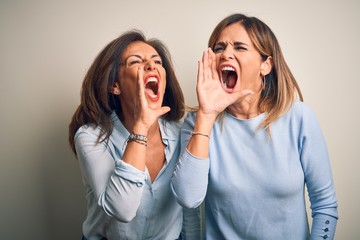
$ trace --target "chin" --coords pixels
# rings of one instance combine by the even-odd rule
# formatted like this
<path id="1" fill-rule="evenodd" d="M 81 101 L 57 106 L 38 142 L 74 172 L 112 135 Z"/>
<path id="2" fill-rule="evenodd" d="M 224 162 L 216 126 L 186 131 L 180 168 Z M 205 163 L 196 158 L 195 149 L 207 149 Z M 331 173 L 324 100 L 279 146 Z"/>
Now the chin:
<path id="1" fill-rule="evenodd" d="M 148 105 L 150 109 L 157 109 L 161 107 L 162 105 L 162 103 L 163 99 L 159 97 L 155 98 L 147 98 Z"/>

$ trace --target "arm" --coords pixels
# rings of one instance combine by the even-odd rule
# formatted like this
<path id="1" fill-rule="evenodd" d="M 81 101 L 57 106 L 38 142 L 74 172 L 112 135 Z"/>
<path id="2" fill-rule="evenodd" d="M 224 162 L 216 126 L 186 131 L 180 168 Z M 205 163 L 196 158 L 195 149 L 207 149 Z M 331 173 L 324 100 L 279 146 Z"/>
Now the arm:
<path id="1" fill-rule="evenodd" d="M 204 51 L 202 61 L 198 61 L 198 73 L 196 90 L 199 103 L 199 110 L 197 111 L 196 118 L 187 117 L 181 131 L 181 145 L 182 153 L 173 175 L 171 187 L 180 204 L 189 208 L 194 208 L 199 206 L 205 197 L 206 194 L 209 168 L 209 144 L 211 131 L 218 115 L 228 106 L 237 101 L 244 98 L 253 92 L 246 90 L 229 94 L 222 89 L 216 67 L 215 55 L 209 48 L 208 51 Z"/>
<path id="2" fill-rule="evenodd" d="M 93 129 L 89 128 L 83 131 L 80 131 L 75 140 L 76 148 L 83 176 L 91 189 L 98 204 L 108 215 L 113 217 L 122 222 L 129 222 L 135 217 L 137 210 L 140 205 L 145 179 L 145 169 L 146 147 L 145 142 L 133 141 L 127 143 L 125 150 L 123 154 L 113 146 L 111 144 L 107 145 L 106 141 L 97 143 L 97 139 L 99 134 L 100 125 L 98 129 Z M 137 79 L 137 100 L 134 107 L 134 118 L 126 119 L 130 126 L 126 126 L 131 133 L 147 136 L 149 130 L 157 121 L 158 117 L 169 111 L 170 107 L 161 107 L 157 109 L 153 109 L 149 108 L 145 95 L 143 76 L 143 68 L 139 67 Z M 121 149 L 123 142 L 119 143 L 114 143 Z M 129 113 L 127 117 L 132 116 Z"/>
<path id="3" fill-rule="evenodd" d="M 186 208 L 195 208 L 199 206 L 203 200 L 206 194 L 208 177 L 209 167 L 209 158 L 198 158 L 191 154 L 186 148 L 191 137 L 191 133 L 193 129 L 195 118 L 195 113 L 189 113 L 185 120 L 181 130 L 181 154 L 178 162 L 175 168 L 171 182 L 171 187 L 175 196 L 180 204 Z M 203 137 L 207 142 L 206 137 L 200 136 L 199 137 Z"/>
<path id="4" fill-rule="evenodd" d="M 330 163 L 326 144 L 320 127 L 313 113 L 304 105 L 302 131 L 301 158 L 303 167 L 309 196 L 310 200 L 313 220 L 311 231 L 311 239 L 333 239 L 335 234 L 336 226 L 338 217 L 337 206 L 337 202 Z"/>
<path id="5" fill-rule="evenodd" d="M 89 128 L 85 130 L 80 131 L 76 134 L 75 139 L 76 149 L 81 171 L 85 182 L 91 189 L 96 201 L 106 214 L 122 222 L 129 222 L 134 217 L 139 206 L 143 190 L 143 185 L 146 178 L 145 172 L 139 170 L 127 163 L 114 156 L 109 147 L 104 142 L 96 144 L 97 136 L 98 131 Z"/>

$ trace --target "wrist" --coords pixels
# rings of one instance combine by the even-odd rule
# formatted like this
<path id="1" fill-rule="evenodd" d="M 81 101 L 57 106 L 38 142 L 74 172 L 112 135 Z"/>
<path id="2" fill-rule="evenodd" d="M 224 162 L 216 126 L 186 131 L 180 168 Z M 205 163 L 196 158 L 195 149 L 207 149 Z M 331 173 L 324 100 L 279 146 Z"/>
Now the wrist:
<path id="1" fill-rule="evenodd" d="M 216 120 L 217 116 L 216 114 L 206 114 L 199 112 L 198 111 L 196 118 L 194 127 L 193 131 L 195 132 L 199 132 L 208 135 L 210 135 L 211 131 Z"/>
<path id="2" fill-rule="evenodd" d="M 142 125 L 139 125 L 135 124 L 132 131 L 133 134 L 145 136 L 147 137 L 149 129 L 146 127 Z"/>

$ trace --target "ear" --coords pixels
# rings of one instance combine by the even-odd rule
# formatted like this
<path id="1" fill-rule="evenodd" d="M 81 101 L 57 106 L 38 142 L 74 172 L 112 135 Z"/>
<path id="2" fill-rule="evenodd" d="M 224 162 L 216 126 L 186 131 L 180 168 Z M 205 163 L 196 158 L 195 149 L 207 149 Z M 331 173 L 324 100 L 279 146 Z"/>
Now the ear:
<path id="1" fill-rule="evenodd" d="M 120 88 L 119 83 L 115 82 L 113 86 L 111 87 L 110 87 L 109 91 L 115 95 L 120 95 L 121 91 Z"/>
<path id="2" fill-rule="evenodd" d="M 262 61 L 260 73 L 264 76 L 265 76 L 270 73 L 271 70 L 273 65 L 273 61 L 271 56 L 268 56 L 266 60 L 263 63 Z"/>

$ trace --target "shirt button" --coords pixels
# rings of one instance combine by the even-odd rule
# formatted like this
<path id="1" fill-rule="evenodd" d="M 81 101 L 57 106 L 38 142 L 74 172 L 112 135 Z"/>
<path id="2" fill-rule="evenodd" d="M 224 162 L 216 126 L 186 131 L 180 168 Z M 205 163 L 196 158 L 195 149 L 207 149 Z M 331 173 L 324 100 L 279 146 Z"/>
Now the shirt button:
<path id="1" fill-rule="evenodd" d="M 323 239 L 327 239 L 328 237 L 329 236 L 325 235 L 324 234 Z"/>
<path id="2" fill-rule="evenodd" d="M 325 228 L 324 231 L 327 232 L 330 230 L 327 228 Z"/>
<path id="3" fill-rule="evenodd" d="M 327 220 L 326 219 L 325 224 L 329 224 L 330 222 L 331 221 Z"/>

